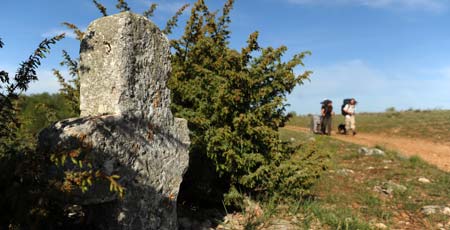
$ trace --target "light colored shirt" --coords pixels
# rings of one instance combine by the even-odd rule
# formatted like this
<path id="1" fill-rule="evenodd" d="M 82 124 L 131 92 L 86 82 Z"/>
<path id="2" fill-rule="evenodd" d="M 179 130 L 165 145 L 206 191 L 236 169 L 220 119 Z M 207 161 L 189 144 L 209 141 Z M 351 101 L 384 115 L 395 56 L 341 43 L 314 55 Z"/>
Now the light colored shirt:
<path id="1" fill-rule="evenodd" d="M 344 111 L 351 115 L 354 115 L 355 111 L 355 105 L 347 104 L 346 104 L 344 108 Z"/>

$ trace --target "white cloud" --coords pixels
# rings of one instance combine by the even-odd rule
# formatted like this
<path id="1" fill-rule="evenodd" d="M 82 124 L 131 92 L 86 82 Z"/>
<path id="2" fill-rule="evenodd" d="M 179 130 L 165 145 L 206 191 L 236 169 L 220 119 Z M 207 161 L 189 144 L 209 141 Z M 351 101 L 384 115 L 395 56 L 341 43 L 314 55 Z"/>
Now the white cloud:
<path id="1" fill-rule="evenodd" d="M 46 32 L 41 35 L 42 37 L 47 38 L 53 37 L 61 34 L 64 33 L 67 38 L 77 39 L 75 34 L 72 30 L 66 29 L 53 29 L 51 30 Z"/>
<path id="2" fill-rule="evenodd" d="M 73 31 L 73 30 L 66 28 L 62 26 L 61 28 L 55 28 L 51 29 L 48 31 L 41 34 L 41 37 L 47 38 L 59 35 L 63 33 L 65 34 L 66 38 L 69 38 L 76 39 L 77 36 L 76 35 Z M 87 30 L 87 26 L 80 26 L 82 27 L 78 27 L 81 31 L 85 31 Z"/>
<path id="3" fill-rule="evenodd" d="M 433 71 L 415 71 L 411 73 L 403 70 L 396 70 L 388 72 L 384 72 L 368 65 L 360 60 L 352 60 L 331 65 L 313 68 L 314 72 L 311 78 L 311 82 L 306 82 L 305 85 L 297 87 L 292 94 L 288 96 L 288 101 L 291 105 L 290 110 L 302 113 L 318 113 L 320 106 L 319 102 L 325 98 L 333 99 L 337 114 L 343 98 L 355 97 L 360 102 L 358 106 L 359 111 L 383 111 L 387 108 L 392 106 L 399 109 L 417 108 L 422 109 L 445 108 L 450 109 L 450 101 L 447 100 L 450 96 L 448 89 L 450 82 L 450 68 L 444 68 Z"/>
<path id="4" fill-rule="evenodd" d="M 365 6 L 373 8 L 384 8 L 397 9 L 404 10 L 402 9 L 413 10 L 422 10 L 433 11 L 437 12 L 445 10 L 447 7 L 444 0 L 286 0 L 289 2 L 294 4 L 325 5 L 356 5 Z"/>

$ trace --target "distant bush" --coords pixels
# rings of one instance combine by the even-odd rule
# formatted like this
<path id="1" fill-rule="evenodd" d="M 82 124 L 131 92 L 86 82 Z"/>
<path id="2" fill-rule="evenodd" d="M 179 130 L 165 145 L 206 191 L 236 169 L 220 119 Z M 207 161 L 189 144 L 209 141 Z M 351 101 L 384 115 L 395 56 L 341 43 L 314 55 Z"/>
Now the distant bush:
<path id="1" fill-rule="evenodd" d="M 396 112 L 396 108 L 394 107 L 390 107 L 386 109 L 385 112 L 390 113 L 392 113 Z"/>
<path id="2" fill-rule="evenodd" d="M 294 111 L 292 111 L 288 113 L 288 116 L 293 117 L 298 116 L 296 112 Z"/>
<path id="3" fill-rule="evenodd" d="M 18 133 L 23 137 L 28 135 L 33 138 L 44 128 L 59 120 L 77 116 L 79 115 L 72 110 L 70 103 L 62 94 L 55 94 L 41 93 L 43 94 L 25 95 L 21 95 L 17 101 L 18 113 L 18 118 L 21 124 Z"/>

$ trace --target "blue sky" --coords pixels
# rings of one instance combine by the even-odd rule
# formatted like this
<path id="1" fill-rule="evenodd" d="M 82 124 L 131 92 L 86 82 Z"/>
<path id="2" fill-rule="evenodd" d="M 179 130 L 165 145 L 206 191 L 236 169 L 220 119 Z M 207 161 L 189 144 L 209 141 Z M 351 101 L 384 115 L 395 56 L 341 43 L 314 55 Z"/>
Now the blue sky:
<path id="1" fill-rule="evenodd" d="M 285 56 L 286 60 L 297 53 L 308 49 L 313 54 L 305 59 L 306 69 L 314 71 L 310 81 L 296 88 L 292 94 L 288 96 L 289 110 L 302 114 L 318 112 L 320 101 L 324 98 L 331 98 L 338 106 L 345 97 L 357 97 L 359 111 L 382 111 L 393 106 L 399 109 L 417 108 L 422 109 L 450 109 L 450 1 L 446 0 L 237 0 L 232 15 L 232 32 L 231 45 L 235 48 L 242 48 L 249 34 L 257 29 L 260 33 L 260 41 L 263 46 L 275 46 L 286 45 L 289 49 Z M 60 86 L 50 72 L 54 68 L 59 68 L 58 64 L 61 60 L 61 50 L 66 49 L 74 57 L 78 56 L 79 44 L 61 24 L 65 21 L 73 23 L 83 28 L 100 15 L 90 0 L 2 0 L 2 14 L 0 14 L 0 35 L 6 46 L 0 50 L 0 68 L 13 73 L 20 62 L 26 59 L 42 39 L 63 32 L 68 32 L 68 38 L 57 44 L 39 69 L 40 80 L 32 84 L 28 93 L 49 92 L 57 92 Z M 134 12 L 142 12 L 153 2 L 160 4 L 152 21 L 163 27 L 166 21 L 182 4 L 195 2 L 192 0 L 127 0 Z M 107 7 L 110 14 L 115 12 L 115 0 L 99 0 Z M 220 8 L 224 1 L 220 0 L 205 0 L 213 8 Z M 186 19 L 189 13 L 185 13 L 182 19 Z M 305 69 L 297 68 L 298 74 Z M 180 21 L 180 30 L 185 26 Z"/>

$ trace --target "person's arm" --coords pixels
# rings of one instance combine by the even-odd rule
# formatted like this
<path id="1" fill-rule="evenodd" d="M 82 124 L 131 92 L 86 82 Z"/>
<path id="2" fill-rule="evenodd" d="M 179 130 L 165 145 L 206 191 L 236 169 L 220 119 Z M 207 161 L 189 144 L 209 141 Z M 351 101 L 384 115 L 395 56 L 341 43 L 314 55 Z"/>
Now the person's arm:
<path id="1" fill-rule="evenodd" d="M 325 109 L 323 107 L 321 110 L 321 116 L 325 116 Z"/>

